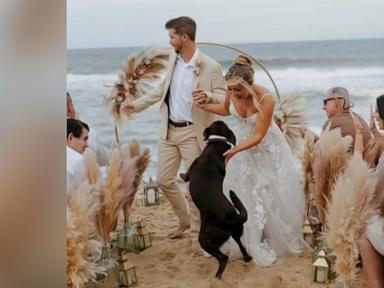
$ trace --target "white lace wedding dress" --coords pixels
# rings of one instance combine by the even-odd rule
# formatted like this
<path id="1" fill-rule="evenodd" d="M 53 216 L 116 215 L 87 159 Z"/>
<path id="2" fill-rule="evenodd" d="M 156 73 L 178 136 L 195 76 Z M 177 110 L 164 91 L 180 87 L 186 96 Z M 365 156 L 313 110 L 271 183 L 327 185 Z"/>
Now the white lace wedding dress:
<path id="1" fill-rule="evenodd" d="M 302 236 L 302 230 L 305 213 L 305 198 L 301 182 L 300 171 L 295 167 L 293 155 L 282 133 L 273 120 L 271 125 L 260 143 L 250 149 L 242 151 L 234 155 L 226 167 L 226 174 L 223 185 L 223 191 L 229 200 L 229 189 L 233 190 L 248 210 L 248 219 L 244 226 L 242 242 L 258 266 L 270 266 L 276 260 L 276 256 L 284 253 L 299 254 L 305 246 Z M 241 143 L 254 133 L 254 129 L 257 118 L 257 114 L 244 118 L 239 115 L 231 102 L 230 111 L 237 119 L 238 127 L 233 131 L 237 138 L 237 143 Z M 221 251 L 229 256 L 230 260 L 238 259 L 243 257 L 235 241 L 231 238 L 221 246 Z"/>

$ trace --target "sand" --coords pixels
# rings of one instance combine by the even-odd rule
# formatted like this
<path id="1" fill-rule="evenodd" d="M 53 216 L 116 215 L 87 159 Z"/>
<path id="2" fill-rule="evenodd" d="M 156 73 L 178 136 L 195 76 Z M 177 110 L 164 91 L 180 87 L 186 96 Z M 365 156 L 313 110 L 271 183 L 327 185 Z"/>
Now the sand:
<path id="1" fill-rule="evenodd" d="M 191 243 L 192 235 L 186 232 L 183 238 L 171 240 L 165 236 L 178 227 L 178 221 L 168 201 L 162 195 L 159 206 L 140 207 L 134 206 L 131 218 L 139 217 L 143 218 L 146 226 L 152 233 L 153 245 L 139 254 L 129 253 L 128 260 L 135 264 L 138 280 L 138 287 L 162 287 L 166 288 L 187 287 L 195 288 L 218 287 L 272 287 L 296 287 L 343 287 L 343 285 L 334 281 L 329 285 L 312 283 L 311 251 L 307 251 L 299 256 L 281 256 L 272 267 L 263 268 L 258 266 L 253 262 L 246 263 L 240 259 L 229 263 L 220 281 L 216 280 L 214 276 L 219 265 L 214 257 L 205 257 L 199 246 Z"/>

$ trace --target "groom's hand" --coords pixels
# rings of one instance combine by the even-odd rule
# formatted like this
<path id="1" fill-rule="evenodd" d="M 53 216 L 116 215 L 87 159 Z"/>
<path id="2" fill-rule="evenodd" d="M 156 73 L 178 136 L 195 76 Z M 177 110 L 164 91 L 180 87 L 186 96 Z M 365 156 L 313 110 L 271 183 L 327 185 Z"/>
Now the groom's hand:
<path id="1" fill-rule="evenodd" d="M 133 104 L 128 104 L 120 108 L 120 112 L 127 116 L 129 116 L 135 112 L 135 110 Z"/>

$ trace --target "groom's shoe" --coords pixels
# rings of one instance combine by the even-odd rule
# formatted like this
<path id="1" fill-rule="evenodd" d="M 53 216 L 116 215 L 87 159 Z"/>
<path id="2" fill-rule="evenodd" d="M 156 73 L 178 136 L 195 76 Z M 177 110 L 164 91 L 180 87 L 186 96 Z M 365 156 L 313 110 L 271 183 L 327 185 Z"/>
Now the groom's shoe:
<path id="1" fill-rule="evenodd" d="M 182 237 L 184 232 L 191 227 L 189 226 L 191 225 L 185 225 L 183 226 L 179 226 L 176 231 L 173 232 L 168 235 L 167 237 L 171 239 L 181 238 Z"/>

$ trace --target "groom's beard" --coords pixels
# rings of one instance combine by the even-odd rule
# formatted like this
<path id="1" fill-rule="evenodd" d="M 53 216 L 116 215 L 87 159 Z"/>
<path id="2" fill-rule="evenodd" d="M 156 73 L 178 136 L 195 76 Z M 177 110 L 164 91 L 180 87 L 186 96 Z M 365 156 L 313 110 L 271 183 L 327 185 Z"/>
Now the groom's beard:
<path id="1" fill-rule="evenodd" d="M 180 53 L 182 49 L 182 47 L 178 46 L 173 46 L 172 44 L 172 46 L 174 50 L 177 54 L 181 54 Z"/>

